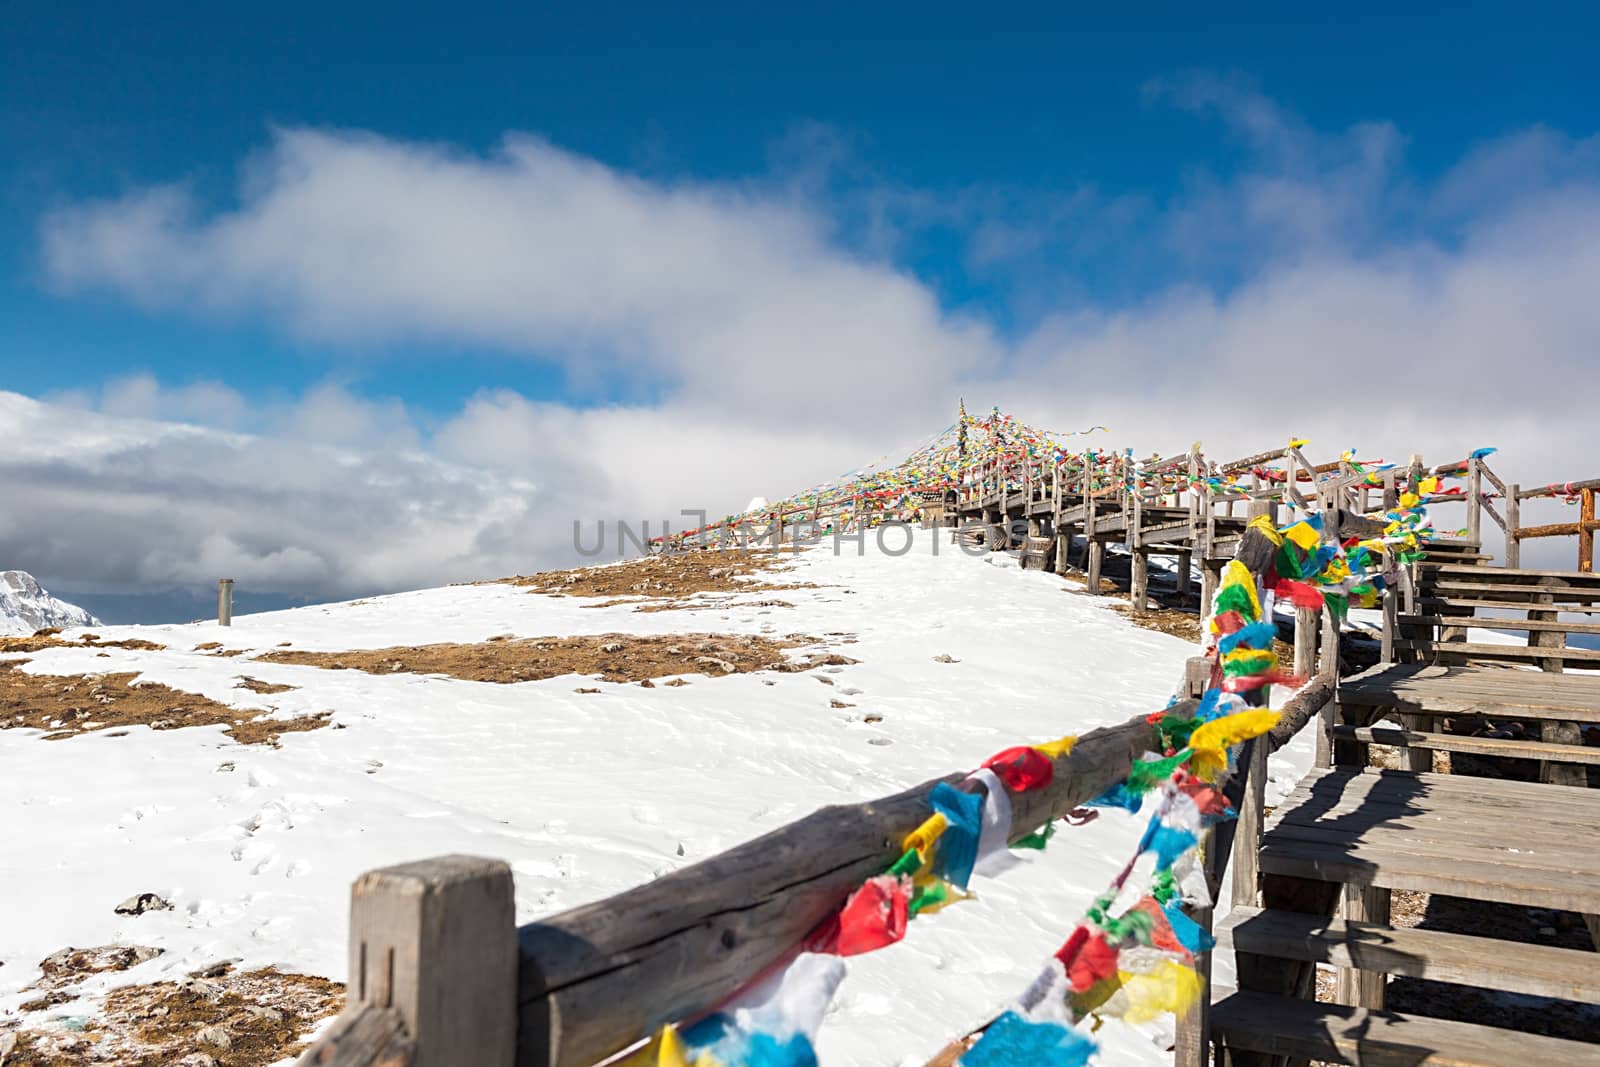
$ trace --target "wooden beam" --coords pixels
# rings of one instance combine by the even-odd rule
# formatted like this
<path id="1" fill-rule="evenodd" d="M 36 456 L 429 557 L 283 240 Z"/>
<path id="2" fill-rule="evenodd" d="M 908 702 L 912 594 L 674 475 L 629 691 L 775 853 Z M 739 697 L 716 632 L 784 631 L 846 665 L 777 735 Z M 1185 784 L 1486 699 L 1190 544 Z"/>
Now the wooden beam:
<path id="1" fill-rule="evenodd" d="M 1592 514 L 1579 521 L 1520 528 L 1517 532 L 1518 540 L 1560 536 L 1581 536 L 1586 532 L 1592 535 L 1595 530 L 1600 528 L 1600 522 L 1596 522 Z"/>
<path id="2" fill-rule="evenodd" d="M 694 1017 L 789 957 L 795 947 L 867 879 L 881 873 L 899 856 L 901 839 L 927 816 L 927 795 L 938 781 L 960 781 L 954 774 L 874 802 L 828 807 L 756 840 L 613 897 L 523 926 L 518 932 L 521 959 L 518 989 L 521 1017 L 520 1067 L 585 1067 L 635 1043 L 668 1022 Z M 1126 776 L 1133 760 L 1157 744 L 1154 727 L 1143 718 L 1083 735 L 1065 759 L 1058 760 L 1051 787 L 1013 795 L 1013 841 L 1095 797 Z"/>
<path id="3" fill-rule="evenodd" d="M 1587 489 L 1595 489 L 1600 488 L 1600 478 L 1581 481 L 1546 485 L 1526 490 L 1522 490 L 1517 486 L 1517 498 L 1523 499 L 1564 496 Z"/>

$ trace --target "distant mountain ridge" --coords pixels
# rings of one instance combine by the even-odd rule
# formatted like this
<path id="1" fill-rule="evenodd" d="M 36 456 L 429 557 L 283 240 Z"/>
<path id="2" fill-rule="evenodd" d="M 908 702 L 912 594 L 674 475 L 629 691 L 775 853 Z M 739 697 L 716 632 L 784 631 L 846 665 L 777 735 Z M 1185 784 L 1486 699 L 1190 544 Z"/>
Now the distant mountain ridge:
<path id="1" fill-rule="evenodd" d="M 100 625 L 99 621 L 82 608 L 49 595 L 30 573 L 14 570 L 0 571 L 0 636 L 28 636 L 42 628 Z"/>

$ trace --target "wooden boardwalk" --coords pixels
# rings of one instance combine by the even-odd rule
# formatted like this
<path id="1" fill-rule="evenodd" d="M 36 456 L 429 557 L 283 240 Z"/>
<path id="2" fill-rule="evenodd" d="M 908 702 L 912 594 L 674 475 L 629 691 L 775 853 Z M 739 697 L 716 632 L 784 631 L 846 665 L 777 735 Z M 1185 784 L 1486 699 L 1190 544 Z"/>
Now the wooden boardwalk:
<path id="1" fill-rule="evenodd" d="M 1319 675 L 1291 701 L 1278 728 L 1243 745 L 1226 794 L 1241 816 L 1209 831 L 1204 872 L 1215 895 L 1230 859 L 1234 867 L 1232 909 L 1219 932 L 1237 955 L 1238 988 L 1213 1001 L 1204 997 L 1177 1023 L 1176 1067 L 1319 1062 L 1410 1065 L 1600 1065 L 1600 1045 L 1386 1010 L 1388 976 L 1412 977 L 1590 1005 L 1600 1004 L 1600 957 L 1589 951 L 1392 925 L 1389 904 L 1396 889 L 1579 913 L 1600 945 L 1600 789 L 1600 734 L 1600 677 L 1574 671 L 1600 667 L 1600 651 L 1568 647 L 1567 635 L 1600 633 L 1600 579 L 1592 570 L 1596 481 L 1524 490 L 1502 482 L 1477 454 L 1459 463 L 1387 469 L 1377 478 L 1346 460 L 1313 465 L 1294 444 L 1229 463 L 1210 463 L 1196 449 L 1176 457 L 1078 456 L 997 460 L 962 472 L 960 486 L 915 494 L 924 525 L 957 525 L 956 538 L 995 550 L 1019 550 L 1023 567 L 1081 572 L 1098 594 L 1111 550 L 1123 561 L 1134 608 L 1151 605 L 1150 557 L 1173 557 L 1175 581 L 1165 598 L 1208 613 L 1220 576 L 1251 519 L 1321 516 L 1325 544 L 1365 532 L 1436 474 L 1465 478 L 1466 492 L 1422 492 L 1428 505 L 1466 504 L 1464 536 L 1430 543 L 1426 561 L 1386 573 L 1379 668 L 1340 681 L 1340 641 L 1330 613 L 1301 610 L 1295 620 L 1295 670 Z M 301 1063 L 583 1067 L 607 1059 L 673 1020 L 696 1018 L 780 963 L 853 889 L 898 858 L 902 839 L 924 819 L 933 781 L 875 802 L 822 809 L 763 837 L 614 897 L 516 927 L 510 866 L 497 860 L 450 856 L 366 873 L 352 892 L 351 1002 Z M 1014 842 L 1124 780 L 1133 761 L 1159 743 L 1150 715 L 1089 733 L 1055 763 L 1051 786 L 1011 796 Z M 868 528 L 890 517 L 868 493 L 845 493 L 757 516 L 775 548 Z M 1268 754 L 1315 717 L 1319 766 L 1268 818 L 1263 802 Z M 1522 570 L 1518 545 L 1527 537 L 1578 536 L 1578 572 Z M 1578 523 L 1521 526 L 1520 502 L 1582 496 Z M 1336 1004 L 1312 997 L 1317 964 L 1338 969 Z M 1484 517 L 1502 529 L 1507 567 L 1489 567 Z M 1494 761 L 1501 778 L 1442 773 L 1472 760 Z M 1211 671 L 1211 660 L 1193 659 L 1184 688 L 1193 697 Z M 744 515 L 692 533 L 736 535 L 753 520 Z M 1400 770 L 1369 767 L 1372 747 L 1394 748 Z M 689 546 L 682 534 L 657 539 L 663 549 Z"/>
<path id="2" fill-rule="evenodd" d="M 1572 626 L 1548 609 L 1551 602 L 1595 603 L 1594 575 L 1434 563 L 1424 567 L 1406 594 L 1416 606 L 1390 620 L 1410 635 L 1385 644 L 1416 662 L 1390 664 L 1342 681 L 1323 715 L 1318 766 L 1266 820 L 1251 885 L 1242 887 L 1224 927 L 1236 953 L 1239 988 L 1211 1006 L 1210 1035 L 1219 1063 L 1232 1067 L 1312 1060 L 1332 1063 L 1494 1065 L 1534 1062 L 1600 1066 L 1600 1045 L 1386 1010 L 1386 979 L 1394 975 L 1600 1006 L 1600 959 L 1594 952 L 1390 925 L 1391 895 L 1396 889 L 1580 914 L 1594 943 L 1600 946 L 1600 790 L 1585 788 L 1590 768 L 1600 764 L 1600 747 L 1581 744 L 1583 726 L 1600 722 L 1600 677 L 1563 670 L 1585 650 L 1471 640 L 1470 627 L 1487 623 L 1524 629 L 1536 638 Z M 1434 772 L 1438 752 L 1497 761 L 1497 769 L 1529 780 Z M 1338 968 L 1335 1004 L 1309 998 L 1317 963 Z M 1373 744 L 1397 748 L 1404 770 L 1370 767 Z M 1508 724 L 1531 727 L 1521 737 L 1506 736 Z M 1471 615 L 1480 605 L 1500 613 L 1491 619 Z M 1526 617 L 1506 618 L 1520 606 Z"/>

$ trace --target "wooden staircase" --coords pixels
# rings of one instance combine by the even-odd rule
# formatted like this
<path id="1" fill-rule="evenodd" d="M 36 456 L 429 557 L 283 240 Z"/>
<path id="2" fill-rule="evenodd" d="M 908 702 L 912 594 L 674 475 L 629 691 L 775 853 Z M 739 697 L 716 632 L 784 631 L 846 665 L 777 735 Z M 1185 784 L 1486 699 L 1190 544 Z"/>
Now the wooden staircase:
<path id="1" fill-rule="evenodd" d="M 1600 1005 L 1600 957 L 1591 952 L 1389 925 L 1389 903 L 1392 890 L 1417 890 L 1471 899 L 1600 914 L 1600 855 L 1584 839 L 1600 821 L 1600 792 L 1440 774 L 1348 769 L 1313 772 L 1269 819 L 1260 852 L 1261 895 L 1258 907 L 1235 907 L 1223 924 L 1237 955 L 1240 989 L 1211 1007 L 1212 1036 L 1230 1067 L 1270 1063 L 1280 1056 L 1334 1063 L 1490 1065 L 1519 1064 L 1529 1055 L 1553 1064 L 1600 1065 L 1600 1046 L 1485 1026 L 1383 1011 L 1386 977 L 1393 974 Z M 1337 1005 L 1304 1000 L 1318 963 L 1340 968 Z"/>
<path id="2" fill-rule="evenodd" d="M 1317 767 L 1267 819 L 1253 871 L 1236 867 L 1235 876 L 1249 879 L 1221 928 L 1236 953 L 1239 989 L 1210 1006 L 1210 1032 L 1219 1063 L 1235 1067 L 1297 1063 L 1600 1066 L 1600 1044 L 1385 1010 L 1386 983 L 1391 974 L 1600 1006 L 1600 958 L 1595 952 L 1391 925 L 1389 900 L 1396 889 L 1579 913 L 1600 947 L 1600 790 L 1583 788 L 1589 766 L 1600 764 L 1600 747 L 1582 744 L 1582 727 L 1600 722 L 1600 677 L 1562 671 L 1600 659 L 1600 652 L 1565 648 L 1565 633 L 1582 632 L 1555 612 L 1600 610 L 1600 577 L 1591 574 L 1510 570 L 1482 566 L 1473 545 L 1434 554 L 1417 569 L 1394 648 L 1413 662 L 1394 664 L 1342 681 L 1323 718 Z M 1536 761 L 1535 782 L 1433 772 L 1437 751 Z M 1464 736 L 1444 730 L 1445 721 L 1472 718 L 1536 723 L 1531 738 Z M 1517 618 L 1493 618 L 1493 626 L 1527 631 L 1527 645 L 1468 641 L 1467 625 L 1484 626 L 1480 603 Z M 1337 968 L 1336 1003 L 1319 1003 L 1312 997 L 1317 964 Z M 1369 768 L 1372 744 L 1396 747 L 1404 770 Z"/>

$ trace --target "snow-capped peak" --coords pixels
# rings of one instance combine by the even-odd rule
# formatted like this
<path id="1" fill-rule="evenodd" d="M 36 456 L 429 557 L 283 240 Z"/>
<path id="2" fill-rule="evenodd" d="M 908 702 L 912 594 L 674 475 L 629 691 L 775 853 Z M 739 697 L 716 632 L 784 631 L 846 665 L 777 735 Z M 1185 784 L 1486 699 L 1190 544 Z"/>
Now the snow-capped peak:
<path id="1" fill-rule="evenodd" d="M 27 636 L 42 628 L 100 625 L 99 621 L 82 608 L 50 596 L 30 573 L 14 570 L 0 571 L 0 636 Z"/>

